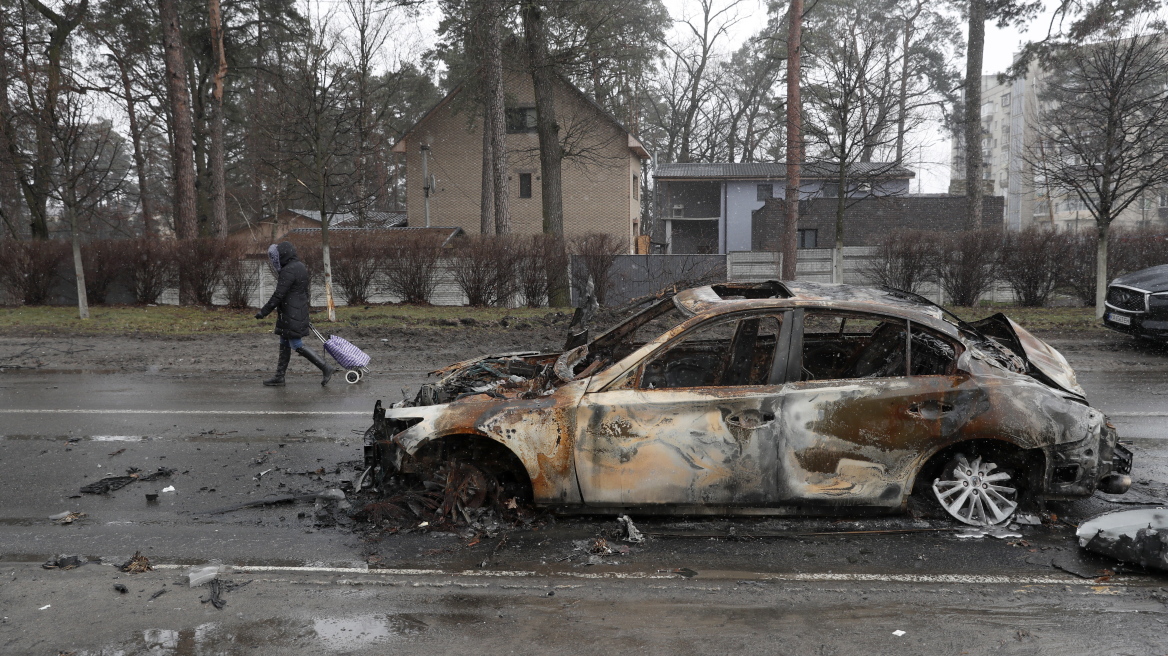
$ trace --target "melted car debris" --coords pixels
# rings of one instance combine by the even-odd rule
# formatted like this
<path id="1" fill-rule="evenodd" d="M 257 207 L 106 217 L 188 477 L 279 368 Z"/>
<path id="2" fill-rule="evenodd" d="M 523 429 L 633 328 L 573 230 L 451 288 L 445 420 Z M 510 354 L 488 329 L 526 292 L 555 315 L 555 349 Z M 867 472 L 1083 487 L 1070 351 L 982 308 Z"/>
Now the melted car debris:
<path id="1" fill-rule="evenodd" d="M 1115 512 L 1101 515 L 1081 524 L 1076 532 L 1080 547 L 1122 561 L 1162 570 L 1168 570 L 1168 508 L 1151 508 Z"/>

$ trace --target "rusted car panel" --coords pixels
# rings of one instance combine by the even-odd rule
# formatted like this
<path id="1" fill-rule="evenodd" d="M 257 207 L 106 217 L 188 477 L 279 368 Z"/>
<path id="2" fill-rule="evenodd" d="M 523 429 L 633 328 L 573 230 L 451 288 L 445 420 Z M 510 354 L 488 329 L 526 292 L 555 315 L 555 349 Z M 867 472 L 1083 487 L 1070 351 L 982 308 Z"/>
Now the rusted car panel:
<path id="1" fill-rule="evenodd" d="M 456 455 L 460 444 L 485 439 L 507 450 L 522 466 L 536 504 L 589 509 L 630 508 L 668 512 L 839 512 L 842 508 L 902 509 L 918 481 L 957 451 L 973 444 L 1028 475 L 1020 484 L 1043 499 L 1089 496 L 1104 480 L 1112 492 L 1122 492 L 1130 461 L 1102 413 L 1088 406 L 1063 356 L 1004 317 L 985 330 L 946 320 L 941 310 L 912 295 L 845 286 L 767 283 L 705 287 L 680 292 L 580 347 L 564 353 L 524 353 L 478 358 L 445 368 L 412 402 L 378 413 L 370 445 L 373 461 L 386 471 L 404 469 L 431 445 L 440 444 Z M 676 308 L 681 322 L 640 344 L 632 337 Z M 814 327 L 816 322 L 838 321 L 837 333 Z M 725 337 L 705 338 L 725 326 Z"/>

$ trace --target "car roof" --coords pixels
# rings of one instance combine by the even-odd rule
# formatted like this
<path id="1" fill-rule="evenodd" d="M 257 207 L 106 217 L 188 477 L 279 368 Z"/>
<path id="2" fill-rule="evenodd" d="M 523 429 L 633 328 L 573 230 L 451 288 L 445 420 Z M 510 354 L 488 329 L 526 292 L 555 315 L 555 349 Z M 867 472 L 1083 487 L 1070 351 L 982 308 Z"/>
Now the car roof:
<path id="1" fill-rule="evenodd" d="M 685 313 L 691 316 L 703 314 L 720 314 L 727 311 L 769 307 L 831 307 L 844 310 L 875 312 L 894 315 L 931 326 L 954 336 L 958 334 L 955 326 L 944 319 L 941 308 L 920 296 L 893 289 L 804 281 L 772 281 L 755 282 L 729 282 L 684 290 L 674 296 L 674 303 Z"/>

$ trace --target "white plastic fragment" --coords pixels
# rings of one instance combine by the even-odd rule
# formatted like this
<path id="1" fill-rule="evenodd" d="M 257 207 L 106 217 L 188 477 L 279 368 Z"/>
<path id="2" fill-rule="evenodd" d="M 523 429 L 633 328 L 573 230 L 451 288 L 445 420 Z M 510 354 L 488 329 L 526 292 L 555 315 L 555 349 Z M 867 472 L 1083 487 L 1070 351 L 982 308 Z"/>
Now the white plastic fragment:
<path id="1" fill-rule="evenodd" d="M 902 630 L 895 630 L 893 633 L 894 636 L 899 637 L 903 636 L 907 633 L 906 632 Z"/>
<path id="2" fill-rule="evenodd" d="M 55 514 L 48 517 L 49 520 L 57 521 L 65 518 L 72 514 L 72 511 L 66 511 L 59 513 Z"/>
<path id="3" fill-rule="evenodd" d="M 635 525 L 628 515 L 622 515 L 618 517 L 618 521 L 625 530 L 625 536 L 623 539 L 627 542 L 638 544 L 642 543 L 646 540 L 643 535 Z"/>
<path id="4" fill-rule="evenodd" d="M 169 486 L 167 487 L 162 489 L 161 492 L 164 493 L 172 493 L 176 492 L 176 490 L 174 486 Z"/>
<path id="5" fill-rule="evenodd" d="M 48 604 L 38 609 L 42 611 L 45 610 L 51 607 L 51 604 Z"/>
<path id="6" fill-rule="evenodd" d="M 215 579 L 221 571 L 221 565 L 215 564 L 201 566 L 195 566 L 189 569 L 187 573 L 189 580 L 189 586 L 193 588 L 201 585 Z"/>
<path id="7" fill-rule="evenodd" d="M 345 493 L 341 490 L 336 488 L 332 488 L 321 491 L 315 497 L 320 500 L 331 500 L 340 501 L 345 500 Z"/>

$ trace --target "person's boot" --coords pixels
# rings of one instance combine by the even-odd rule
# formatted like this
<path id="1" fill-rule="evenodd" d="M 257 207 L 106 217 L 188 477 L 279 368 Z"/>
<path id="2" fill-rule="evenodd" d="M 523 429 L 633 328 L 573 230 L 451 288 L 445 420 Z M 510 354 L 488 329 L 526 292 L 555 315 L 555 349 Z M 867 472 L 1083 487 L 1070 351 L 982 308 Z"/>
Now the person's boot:
<path id="1" fill-rule="evenodd" d="M 322 386 L 327 385 L 335 369 L 325 362 L 322 358 L 309 348 L 305 346 L 297 349 L 297 353 L 306 359 L 311 363 L 320 369 L 323 375 L 321 383 Z"/>
<path id="2" fill-rule="evenodd" d="M 271 378 L 263 381 L 264 386 L 285 386 L 285 374 L 290 361 L 291 349 L 289 345 L 281 344 L 279 352 L 279 357 L 275 375 Z"/>

